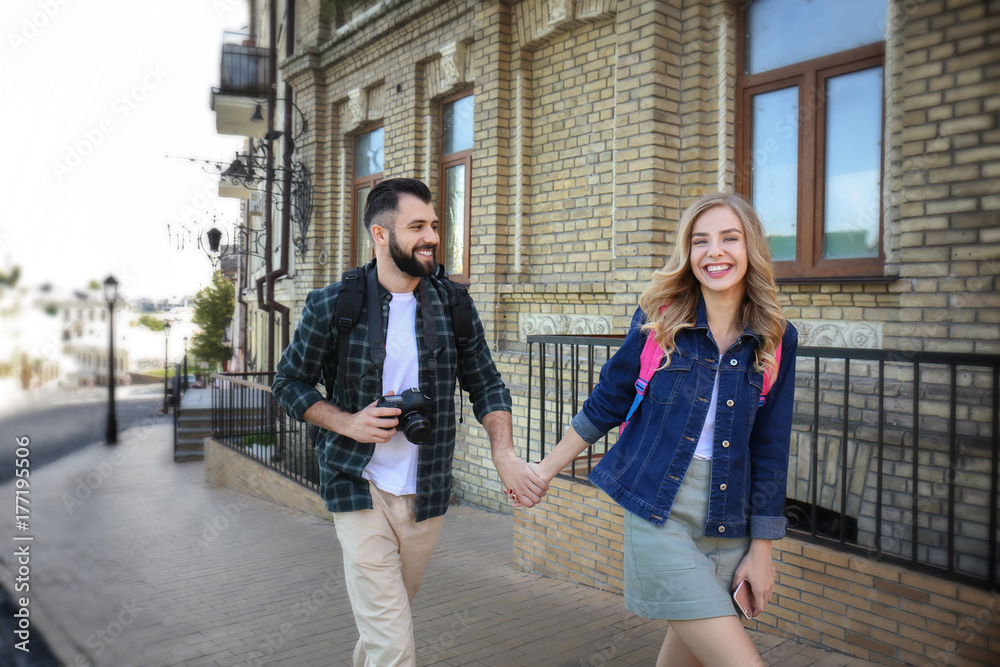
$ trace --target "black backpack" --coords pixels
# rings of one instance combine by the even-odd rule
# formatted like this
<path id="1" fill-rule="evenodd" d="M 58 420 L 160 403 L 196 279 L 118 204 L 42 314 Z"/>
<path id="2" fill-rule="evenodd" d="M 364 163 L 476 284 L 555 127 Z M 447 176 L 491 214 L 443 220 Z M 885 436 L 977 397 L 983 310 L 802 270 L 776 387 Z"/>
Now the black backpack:
<path id="1" fill-rule="evenodd" d="M 344 370 L 346 366 L 348 345 L 343 342 L 358 321 L 367 297 L 368 274 L 365 266 L 351 268 L 342 274 L 341 287 L 334 315 L 334 322 L 340 332 L 337 339 L 338 369 L 338 385 L 344 386 Z M 466 286 L 454 282 L 447 278 L 443 266 L 439 265 L 435 276 L 444 286 L 448 293 L 448 304 L 451 315 L 452 327 L 458 349 L 461 350 L 468 346 L 475 334 L 474 321 L 474 307 Z M 324 378 L 324 383 L 327 389 L 327 400 L 331 400 L 333 388 L 332 378 Z M 315 441 L 318 436 L 319 427 L 309 424 L 309 437 Z"/>
<path id="2" fill-rule="evenodd" d="M 334 315 L 334 321 L 339 330 L 338 341 L 338 379 L 343 387 L 343 372 L 347 359 L 347 345 L 340 344 L 343 338 L 349 334 L 358 321 L 367 297 L 367 278 L 366 266 L 351 268 L 342 274 L 341 287 Z M 475 335 L 473 319 L 474 307 L 467 288 L 448 279 L 442 265 L 438 265 L 436 277 L 445 287 L 447 291 L 453 331 L 458 349 L 464 349 Z"/>

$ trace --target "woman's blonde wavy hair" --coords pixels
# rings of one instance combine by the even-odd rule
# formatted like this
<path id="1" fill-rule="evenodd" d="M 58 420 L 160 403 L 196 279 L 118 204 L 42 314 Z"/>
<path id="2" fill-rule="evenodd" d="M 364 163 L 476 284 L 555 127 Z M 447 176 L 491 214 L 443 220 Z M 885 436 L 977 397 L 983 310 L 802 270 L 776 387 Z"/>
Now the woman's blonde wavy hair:
<path id="1" fill-rule="evenodd" d="M 741 329 L 749 328 L 763 339 L 757 351 L 755 369 L 761 371 L 770 368 L 776 370 L 774 354 L 785 331 L 786 321 L 779 306 L 768 244 L 762 224 L 751 204 L 738 194 L 713 193 L 701 197 L 684 211 L 680 221 L 672 254 L 663 268 L 654 272 L 650 284 L 641 295 L 639 303 L 647 318 L 642 328 L 654 336 L 665 351 L 663 367 L 668 366 L 674 349 L 673 341 L 680 330 L 695 326 L 701 288 L 690 267 L 692 231 L 695 222 L 705 211 L 718 206 L 728 207 L 742 222 L 747 249 L 748 265 L 744 280 L 745 290 L 738 324 Z"/>

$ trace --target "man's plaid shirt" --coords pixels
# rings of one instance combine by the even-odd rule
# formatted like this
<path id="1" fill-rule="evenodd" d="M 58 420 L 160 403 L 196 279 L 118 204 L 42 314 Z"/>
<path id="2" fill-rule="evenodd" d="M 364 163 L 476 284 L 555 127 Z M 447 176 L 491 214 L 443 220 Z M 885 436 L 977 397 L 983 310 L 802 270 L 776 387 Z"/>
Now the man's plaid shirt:
<path id="1" fill-rule="evenodd" d="M 452 461 L 456 434 L 455 387 L 456 377 L 471 398 L 474 414 L 481 423 L 486 414 L 498 410 L 511 411 L 511 398 L 491 357 L 478 313 L 474 312 L 475 337 L 463 351 L 456 350 L 446 288 L 435 278 L 422 278 L 429 283 L 428 293 L 438 332 L 437 371 L 433 387 L 429 385 L 427 361 L 431 353 L 423 345 L 423 321 L 419 299 L 415 321 L 421 389 L 434 398 L 435 411 L 430 417 L 434 439 L 419 447 L 415 509 L 417 522 L 445 514 L 452 487 Z M 316 401 L 325 400 L 315 386 L 323 382 L 334 405 L 349 413 L 357 413 L 382 395 L 382 369 L 371 360 L 368 331 L 367 303 L 350 333 L 347 367 L 340 387 L 337 346 L 339 332 L 333 319 L 341 283 L 310 292 L 292 341 L 279 362 L 272 387 L 275 398 L 293 418 L 302 421 L 304 412 Z M 373 508 L 367 481 L 361 476 L 377 445 L 357 442 L 337 433 L 322 430 L 316 444 L 319 463 L 321 492 L 328 511 L 338 512 Z M 387 328 L 391 294 L 380 285 L 383 328 Z"/>

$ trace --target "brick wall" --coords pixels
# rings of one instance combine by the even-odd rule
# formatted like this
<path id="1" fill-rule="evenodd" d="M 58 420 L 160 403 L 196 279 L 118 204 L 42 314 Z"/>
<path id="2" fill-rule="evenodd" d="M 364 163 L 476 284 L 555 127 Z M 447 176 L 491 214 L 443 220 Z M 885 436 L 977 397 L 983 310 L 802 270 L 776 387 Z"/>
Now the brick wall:
<path id="1" fill-rule="evenodd" d="M 350 264 L 350 235 L 355 214 L 351 193 L 354 135 L 381 123 L 386 131 L 385 176 L 417 175 L 436 191 L 440 101 L 449 94 L 472 88 L 475 94 L 472 289 L 498 364 L 515 398 L 515 439 L 520 447 L 538 436 L 527 431 L 527 333 L 611 333 L 623 330 L 651 270 L 660 267 L 670 250 L 669 235 L 683 206 L 708 190 L 732 186 L 735 163 L 736 3 L 721 0 L 644 2 L 637 0 L 430 0 L 387 4 L 336 29 L 315 0 L 299 4 L 296 56 L 281 61 L 282 77 L 294 87 L 296 102 L 310 120 L 310 131 L 296 146 L 314 178 L 314 207 L 305 255 L 294 258 L 294 276 L 277 284 L 277 300 L 293 305 L 293 326 L 308 291 L 335 281 Z M 1000 155 L 997 151 L 997 3 L 956 0 L 889 1 L 886 49 L 886 196 L 887 279 L 863 283 L 787 283 L 780 286 L 780 302 L 808 344 L 976 351 L 1000 351 L 1000 301 L 997 297 Z M 462 499 L 494 509 L 505 510 L 483 430 L 471 419 L 459 427 L 455 490 Z M 268 317 L 251 314 L 252 335 L 261 351 Z"/>
<path id="2" fill-rule="evenodd" d="M 1000 353 L 1000 298 L 996 283 L 1000 268 L 1000 137 L 1000 9 L 995 2 L 972 0 L 937 1 L 896 3 L 898 11 L 891 26 L 900 69 L 895 73 L 892 101 L 897 113 L 892 116 L 892 205 L 898 215 L 900 321 L 886 323 L 886 347 Z"/>
<path id="3" fill-rule="evenodd" d="M 311 125 L 297 149 L 314 177 L 314 206 L 307 253 L 294 259 L 295 275 L 278 286 L 277 298 L 293 305 L 293 326 L 308 291 L 335 281 L 349 264 L 354 136 L 380 123 L 386 130 L 385 176 L 420 176 L 436 191 L 440 102 L 457 90 L 475 90 L 472 289 L 496 361 L 514 397 L 514 434 L 519 453 L 538 444 L 540 432 L 529 429 L 527 346 L 528 333 L 622 333 L 651 271 L 663 265 L 679 212 L 699 194 L 732 186 L 735 166 L 736 1 L 719 0 L 423 0 L 389 3 L 341 28 L 320 16 L 319 0 L 298 4 L 297 54 L 280 65 Z M 986 0 L 888 0 L 886 50 L 884 226 L 887 275 L 868 282 L 781 283 L 780 302 L 808 345 L 1000 353 L 1000 150 L 1000 5 Z M 824 399 L 819 454 L 827 460 L 847 448 L 852 470 L 848 503 L 865 529 L 865 479 L 872 466 L 871 369 L 852 368 L 852 439 L 842 445 L 827 426 L 841 416 L 835 398 Z M 965 373 L 961 376 L 960 437 L 974 455 L 961 457 L 959 500 L 970 510 L 959 525 L 976 534 L 984 522 L 974 512 L 986 505 L 979 442 L 989 435 L 989 387 Z M 930 475 L 916 488 L 907 488 L 907 383 L 912 380 L 899 371 L 890 400 L 896 434 L 890 433 L 886 453 L 886 507 L 903 515 L 912 493 L 933 504 L 941 452 L 932 448 L 920 462 Z M 466 401 L 455 460 L 456 494 L 466 502 L 508 512 L 484 434 Z M 558 565 L 525 538 L 519 557 L 526 566 L 613 590 L 620 580 L 609 533 L 605 542 L 566 553 Z M 612 533 L 621 511 L 585 489 L 566 488 L 567 502 L 537 515 L 545 532 L 561 540 L 582 512 Z M 800 415 L 794 434 L 791 495 L 806 495 L 795 472 L 810 464 L 809 416 Z M 941 406 L 948 402 L 931 381 L 920 399 L 927 412 L 919 427 L 932 446 L 940 434 Z M 930 600 L 954 594 L 954 604 L 990 605 L 963 588 L 925 584 Z M 257 312 L 251 296 L 251 336 L 262 351 L 268 316 Z M 951 609 L 941 622 L 967 635 L 969 608 Z M 870 581 L 876 595 L 890 595 L 878 586 L 916 586 L 906 574 Z M 824 479 L 823 505 L 839 506 L 838 479 Z M 825 366 L 820 388 L 834 397 L 839 368 Z M 573 408 L 567 405 L 559 424 L 549 413 L 548 443 L 558 438 Z M 799 611 L 796 629 L 828 620 Z M 823 551 L 803 546 L 821 574 Z M 587 563 L 607 562 L 608 572 L 587 573 Z M 833 641 L 853 642 L 857 626 Z M 926 624 L 922 630 L 946 638 L 952 636 Z M 812 400 L 805 377 L 800 400 Z"/>
<path id="4" fill-rule="evenodd" d="M 878 663 L 892 665 L 958 665 L 967 666 L 995 664 L 1000 651 L 1000 593 L 984 591 L 880 562 L 875 558 L 847 554 L 790 537 L 774 543 L 774 557 L 777 574 L 775 597 L 764 615 L 745 624 L 751 628 L 812 643 Z M 522 569 L 587 585 L 603 590 L 623 592 L 622 536 L 623 509 L 591 485 L 557 477 L 540 507 L 515 512 L 514 559 Z"/>
<path id="5" fill-rule="evenodd" d="M 324 519 L 331 519 L 331 514 L 326 508 L 317 492 L 294 481 L 276 472 L 254 460 L 221 444 L 212 438 L 205 438 L 204 456 L 205 474 L 208 482 L 229 488 L 288 507 L 315 515 Z"/>

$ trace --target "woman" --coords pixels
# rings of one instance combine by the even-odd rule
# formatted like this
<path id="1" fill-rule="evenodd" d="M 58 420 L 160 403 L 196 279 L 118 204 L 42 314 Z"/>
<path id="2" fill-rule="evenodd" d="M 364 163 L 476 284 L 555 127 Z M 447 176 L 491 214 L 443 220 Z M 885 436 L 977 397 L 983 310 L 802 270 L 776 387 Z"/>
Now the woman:
<path id="1" fill-rule="evenodd" d="M 602 369 L 598 384 L 562 440 L 535 469 L 547 483 L 586 448 L 623 421 L 634 397 L 645 337 L 654 336 L 664 351 L 662 364 L 650 382 L 645 396 L 617 442 L 590 475 L 590 479 L 626 509 L 623 545 L 626 607 L 638 615 L 669 620 L 669 628 L 656 664 L 664 667 L 764 664 L 736 614 L 730 593 L 745 579 L 752 589 L 754 617 L 762 612 L 770 600 L 774 583 L 770 541 L 784 537 L 787 522 L 783 515 L 794 384 L 797 332 L 781 315 L 763 227 L 751 205 L 737 195 L 717 193 L 700 198 L 682 215 L 672 256 L 643 293 L 625 342 Z M 765 370 L 774 386 L 762 397 Z M 774 357 L 781 343 L 780 364 Z"/>

